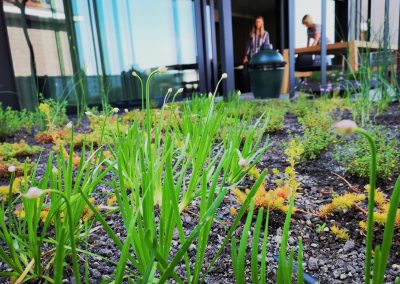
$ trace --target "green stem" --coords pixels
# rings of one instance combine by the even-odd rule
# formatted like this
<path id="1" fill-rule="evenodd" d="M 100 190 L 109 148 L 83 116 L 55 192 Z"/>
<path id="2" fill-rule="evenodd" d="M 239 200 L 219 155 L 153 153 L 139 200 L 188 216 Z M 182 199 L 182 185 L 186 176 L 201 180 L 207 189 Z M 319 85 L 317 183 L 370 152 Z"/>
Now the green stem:
<path id="1" fill-rule="evenodd" d="M 144 110 L 144 89 L 143 82 L 140 76 L 136 74 L 133 75 L 133 76 L 138 79 L 140 86 L 141 92 L 142 106 L 142 110 Z"/>
<path id="2" fill-rule="evenodd" d="M 8 201 L 7 199 L 8 205 L 7 204 L 9 225 L 10 231 L 13 231 L 13 221 L 12 208 L 13 204 L 12 199 L 13 201 L 12 196 L 13 194 L 12 189 L 14 184 L 15 178 L 15 172 L 12 172 L 11 175 L 9 190 L 8 197 Z"/>
<path id="3" fill-rule="evenodd" d="M 396 182 L 390 201 L 390 205 L 386 223 L 383 236 L 383 242 L 382 240 L 380 259 L 378 264 L 377 261 L 374 261 L 374 265 L 379 265 L 378 270 L 378 274 L 373 277 L 377 279 L 376 283 L 384 283 L 384 276 L 388 262 L 389 255 L 392 244 L 397 212 L 398 212 L 398 207 L 400 200 L 400 176 Z"/>
<path id="4" fill-rule="evenodd" d="M 367 225 L 366 248 L 365 275 L 365 283 L 369 284 L 371 278 L 370 274 L 371 264 L 372 246 L 373 240 L 373 235 L 374 217 L 373 217 L 375 202 L 376 174 L 377 163 L 376 158 L 377 153 L 376 144 L 374 139 L 368 132 L 361 128 L 357 128 L 356 132 L 366 137 L 370 145 L 371 152 L 370 175 L 370 186 L 368 200 L 368 210 Z"/>
<path id="5" fill-rule="evenodd" d="M 47 189 L 49 190 L 44 190 L 43 194 L 48 193 L 52 193 L 59 194 L 65 201 L 67 212 L 67 213 L 69 220 L 68 224 L 69 226 L 69 231 L 71 243 L 71 247 L 72 257 L 73 267 L 76 283 L 80 284 L 81 282 L 80 274 L 79 269 L 77 257 L 76 245 L 75 244 L 74 230 L 72 222 L 72 213 L 69 201 L 67 197 L 63 192 L 57 190 Z"/>

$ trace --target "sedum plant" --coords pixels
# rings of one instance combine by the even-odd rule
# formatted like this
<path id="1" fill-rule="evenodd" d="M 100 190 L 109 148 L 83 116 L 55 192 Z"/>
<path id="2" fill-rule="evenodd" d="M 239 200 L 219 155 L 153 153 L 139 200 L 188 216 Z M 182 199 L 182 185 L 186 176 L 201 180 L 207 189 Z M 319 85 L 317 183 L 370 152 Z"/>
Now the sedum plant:
<path id="1" fill-rule="evenodd" d="M 23 176 L 24 174 L 24 170 L 26 164 L 27 167 L 27 171 L 29 172 L 33 164 L 30 161 L 28 157 L 25 161 L 26 162 L 21 162 L 14 158 L 9 159 L 5 160 L 1 157 L 0 158 L 0 178 L 10 178 L 11 175 L 9 169 L 11 167 L 15 167 L 14 171 L 16 176 Z"/>
<path id="2" fill-rule="evenodd" d="M 303 137 L 297 136 L 295 138 L 298 144 L 301 144 L 304 150 L 302 156 L 303 159 L 308 160 L 313 160 L 317 158 L 319 154 L 326 150 L 330 146 L 334 143 L 334 138 L 329 132 L 318 126 L 312 128 L 305 128 Z"/>
<path id="3" fill-rule="evenodd" d="M 295 166 L 297 165 L 303 151 L 302 147 L 293 140 L 289 142 L 289 146 L 285 151 L 289 165 L 285 170 L 285 178 L 284 182 L 275 188 L 268 188 L 267 182 L 263 182 L 259 187 L 254 198 L 254 205 L 257 209 L 261 208 L 280 211 L 284 213 L 288 213 L 290 198 L 296 195 L 297 189 L 299 191 L 300 185 L 297 179 Z M 238 204 L 243 204 L 249 194 L 249 190 L 244 191 L 244 192 L 237 188 L 233 188 L 232 192 L 237 198 Z M 249 171 L 250 177 L 258 177 L 260 172 L 253 166 Z M 297 209 L 293 208 L 294 212 Z"/>
<path id="4" fill-rule="evenodd" d="M 0 141 L 6 138 L 14 135 L 20 131 L 24 131 L 28 132 L 32 129 L 35 124 L 37 116 L 35 113 L 31 113 L 25 110 L 19 111 L 12 110 L 10 107 L 5 108 L 0 104 Z"/>
<path id="5" fill-rule="evenodd" d="M 388 179 L 392 178 L 395 171 L 397 170 L 400 159 L 400 153 L 398 149 L 398 142 L 395 137 L 390 138 L 388 131 L 382 127 L 370 127 L 369 132 L 376 142 L 377 151 L 376 155 L 377 165 L 377 177 L 383 179 Z M 367 140 L 358 137 L 349 141 L 348 146 L 345 147 L 340 145 L 335 152 L 334 157 L 345 169 L 350 174 L 363 178 L 367 178 L 369 175 L 369 170 L 371 159 L 369 152 L 369 144 Z"/>
<path id="6" fill-rule="evenodd" d="M 335 237 L 335 239 L 342 241 L 346 241 L 350 239 L 350 237 L 347 231 L 347 230 L 340 228 L 334 225 L 330 227 L 330 230 Z"/>
<path id="7" fill-rule="evenodd" d="M 335 138 L 331 135 L 332 119 L 329 114 L 318 109 L 316 107 L 305 112 L 304 116 L 297 118 L 302 127 L 304 132 L 302 137 L 300 136 L 296 136 L 297 143 L 302 144 L 304 150 L 302 156 L 303 159 L 308 160 L 312 160 L 316 159 L 318 155 L 328 148 L 331 145 L 335 142 Z"/>
<path id="8" fill-rule="evenodd" d="M 319 210 L 318 215 L 322 217 L 327 217 L 328 215 L 338 211 L 342 211 L 345 212 L 347 211 L 359 202 L 364 201 L 367 197 L 363 194 L 351 193 L 348 193 L 334 197 L 331 203 L 321 206 Z"/>
<path id="9" fill-rule="evenodd" d="M 23 157 L 34 155 L 39 153 L 44 150 L 43 149 L 42 147 L 36 146 L 31 146 L 26 143 L 25 140 L 20 140 L 20 142 L 18 143 L 1 143 L 0 146 L 0 157 L 6 160 L 9 160 L 10 158 Z"/>

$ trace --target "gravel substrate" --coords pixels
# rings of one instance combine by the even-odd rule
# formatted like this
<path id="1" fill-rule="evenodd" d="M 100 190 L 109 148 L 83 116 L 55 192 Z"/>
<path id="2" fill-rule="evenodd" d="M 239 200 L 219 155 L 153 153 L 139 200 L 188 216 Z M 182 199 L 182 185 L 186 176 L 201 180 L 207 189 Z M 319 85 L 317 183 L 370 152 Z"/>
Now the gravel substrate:
<path id="1" fill-rule="evenodd" d="M 325 219 L 318 217 L 314 214 L 296 213 L 292 218 L 289 247 L 297 250 L 298 237 L 302 237 L 304 246 L 304 254 L 303 258 L 305 271 L 321 283 L 363 283 L 365 252 L 365 237 L 359 229 L 358 221 L 365 220 L 365 216 L 358 210 L 352 209 L 345 213 L 337 213 Z M 308 212 L 314 212 L 322 205 L 331 201 L 333 193 L 342 194 L 350 191 L 348 184 L 337 175 L 343 176 L 351 185 L 362 189 L 369 181 L 348 176 L 332 157 L 333 145 L 329 150 L 323 153 L 316 160 L 300 163 L 297 168 L 298 176 L 302 188 L 295 201 L 295 207 Z M 285 130 L 269 135 L 269 148 L 258 166 L 259 170 L 276 168 L 283 171 L 287 165 L 284 153 L 284 145 L 292 134 L 301 134 L 302 130 L 295 116 L 288 114 L 285 119 Z M 224 240 L 233 218 L 230 213 L 230 207 L 238 207 L 235 196 L 229 192 L 217 212 L 220 222 L 215 222 L 211 230 L 204 266 L 207 266 Z M 113 262 L 118 262 L 120 253 L 99 223 L 95 222 L 86 242 L 81 244 L 81 248 L 88 250 Z M 268 283 L 275 283 L 277 265 L 273 257 L 278 254 L 285 215 L 273 211 L 270 216 L 270 224 L 268 241 Z M 207 283 L 234 283 L 229 245 L 205 279 Z M 114 265 L 98 257 L 90 256 L 85 259 L 83 255 L 80 259 L 82 264 L 87 261 L 89 267 L 90 283 L 110 282 L 114 270 Z M 375 118 L 375 123 L 389 128 L 393 135 L 400 139 L 400 108 L 398 104 L 393 104 L 386 110 L 385 114 Z M 400 275 L 400 234 L 396 230 L 385 279 L 386 283 L 394 283 L 395 278 Z M 198 201 L 196 201 L 183 213 L 183 222 L 185 233 L 189 233 L 196 225 L 198 221 Z M 115 213 L 105 218 L 123 242 L 126 235 L 125 228 L 119 213 Z M 345 243 L 335 239 L 328 229 L 332 224 L 348 229 L 351 239 Z M 112 192 L 112 188 L 104 184 L 95 189 L 96 200 L 105 204 L 108 197 Z M 393 188 L 394 180 L 379 181 L 378 186 L 383 192 L 390 194 Z M 6 142 L 16 142 L 24 138 L 30 145 L 34 144 L 33 135 L 19 134 Z M 38 172 L 39 177 L 43 172 L 47 157 L 47 151 L 42 156 Z M 196 256 L 196 242 L 189 249 L 189 256 L 193 264 Z M 171 256 L 179 247 L 178 235 L 173 238 Z M 248 283 L 251 283 L 250 264 L 250 256 L 248 255 L 246 272 Z M 377 228 L 375 243 L 381 242 L 382 228 Z M 243 221 L 236 232 L 236 237 L 240 236 L 244 223 Z M 317 225 L 327 224 L 322 232 L 317 232 Z M 6 271 L 6 265 L 0 262 L 0 271 Z M 179 274 L 184 275 L 183 265 L 177 269 Z M 0 278 L 0 283 L 7 283 L 8 279 Z M 343 113 L 342 118 L 348 118 L 351 114 Z M 74 279 L 66 278 L 65 283 L 71 283 Z M 109 174 L 106 179 L 112 181 L 113 175 Z M 50 150 L 53 145 L 45 145 L 46 150 Z M 268 182 L 272 177 L 272 173 L 266 177 Z M 7 180 L 0 180 L 1 184 L 6 184 Z M 251 187 L 250 181 L 244 181 L 244 187 L 248 182 Z M 82 130 L 87 130 L 85 125 Z M 34 162 L 38 157 L 33 157 Z M 81 272 L 84 273 L 84 265 Z M 71 273 L 67 270 L 66 275 Z M 395 177 L 400 173 L 396 172 Z"/>

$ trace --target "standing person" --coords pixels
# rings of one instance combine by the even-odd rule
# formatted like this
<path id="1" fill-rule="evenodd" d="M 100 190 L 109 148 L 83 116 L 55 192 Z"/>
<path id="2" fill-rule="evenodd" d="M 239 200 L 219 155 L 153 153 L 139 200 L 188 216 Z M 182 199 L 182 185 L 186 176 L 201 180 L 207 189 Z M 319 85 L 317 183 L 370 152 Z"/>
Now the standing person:
<path id="1" fill-rule="evenodd" d="M 242 80 L 243 84 L 243 91 L 245 92 L 250 91 L 250 81 L 248 69 L 248 64 L 253 56 L 260 51 L 260 49 L 264 47 L 266 48 L 270 48 L 269 32 L 265 31 L 264 24 L 264 20 L 262 16 L 257 16 L 254 21 L 254 23 L 250 32 L 248 40 L 246 45 L 245 54 L 243 58 L 243 63 L 244 67 L 242 76 L 243 76 Z"/>
<path id="2" fill-rule="evenodd" d="M 321 25 L 313 22 L 313 20 L 311 16 L 307 14 L 307 15 L 304 16 L 302 20 L 302 24 L 307 27 L 307 38 L 308 36 L 307 43 L 307 47 L 320 45 L 321 41 Z M 327 37 L 326 43 L 330 43 L 329 39 Z M 313 41 L 311 45 L 310 44 L 311 38 Z"/>
<path id="3" fill-rule="evenodd" d="M 246 65 L 250 60 L 252 56 L 253 56 L 260 51 L 259 50 L 263 47 L 267 47 L 267 49 L 270 45 L 269 34 L 266 30 L 265 32 L 264 23 L 264 19 L 262 16 L 258 16 L 255 20 L 249 36 L 245 52 L 245 55 L 243 59 L 243 64 Z"/>

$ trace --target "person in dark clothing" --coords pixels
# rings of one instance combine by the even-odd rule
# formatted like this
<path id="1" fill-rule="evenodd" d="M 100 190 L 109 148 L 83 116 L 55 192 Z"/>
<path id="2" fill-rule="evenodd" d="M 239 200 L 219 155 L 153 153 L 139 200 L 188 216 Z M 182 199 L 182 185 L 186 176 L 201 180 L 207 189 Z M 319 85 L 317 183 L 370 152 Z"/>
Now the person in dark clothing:
<path id="1" fill-rule="evenodd" d="M 320 45 L 321 41 L 321 25 L 313 22 L 312 17 L 309 15 L 305 15 L 302 20 L 303 26 L 304 24 L 307 28 L 307 47 Z M 330 41 L 327 37 L 326 43 L 327 41 L 327 45 Z M 311 45 L 310 44 L 311 38 L 313 41 Z"/>
<path id="2" fill-rule="evenodd" d="M 258 16 L 255 20 L 254 24 L 250 33 L 248 41 L 246 46 L 245 55 L 243 59 L 243 64 L 247 64 L 254 55 L 259 52 L 259 50 L 263 48 L 263 47 L 267 47 L 267 49 L 270 45 L 269 34 L 266 30 L 265 32 L 264 24 L 264 20 L 262 16 Z"/>

